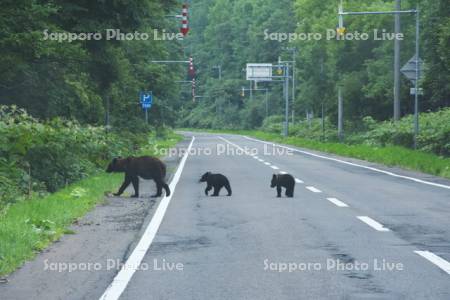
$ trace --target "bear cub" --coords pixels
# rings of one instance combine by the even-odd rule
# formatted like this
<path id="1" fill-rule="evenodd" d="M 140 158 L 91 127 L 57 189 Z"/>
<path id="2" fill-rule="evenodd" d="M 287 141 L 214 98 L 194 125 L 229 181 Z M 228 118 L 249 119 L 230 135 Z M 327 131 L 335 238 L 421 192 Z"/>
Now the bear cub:
<path id="1" fill-rule="evenodd" d="M 205 190 L 205 195 L 209 196 L 208 195 L 208 192 L 213 188 L 214 188 L 214 192 L 213 192 L 212 196 L 219 196 L 219 193 L 223 186 L 227 190 L 228 194 L 228 196 L 232 196 L 232 192 L 229 181 L 226 176 L 225 176 L 221 174 L 214 174 L 210 172 L 205 172 L 207 173 L 203 174 L 199 181 L 200 182 L 206 182 L 207 186 Z"/>
<path id="2" fill-rule="evenodd" d="M 294 193 L 295 180 L 293 176 L 289 174 L 273 174 L 271 182 L 271 188 L 277 187 L 277 197 L 281 197 L 282 187 L 286 188 L 285 195 L 288 197 L 293 197 Z"/>
<path id="3" fill-rule="evenodd" d="M 118 192 L 113 195 L 120 196 L 131 182 L 136 193 L 131 197 L 139 197 L 139 177 L 149 180 L 152 179 L 156 182 L 157 192 L 151 197 L 160 197 L 162 193 L 162 189 L 164 188 L 167 196 L 171 195 L 169 187 L 165 181 L 166 171 L 166 167 L 164 163 L 156 157 L 146 156 L 140 157 L 114 158 L 107 168 L 106 172 L 110 173 L 113 172 L 121 172 L 125 173 L 125 179 Z"/>

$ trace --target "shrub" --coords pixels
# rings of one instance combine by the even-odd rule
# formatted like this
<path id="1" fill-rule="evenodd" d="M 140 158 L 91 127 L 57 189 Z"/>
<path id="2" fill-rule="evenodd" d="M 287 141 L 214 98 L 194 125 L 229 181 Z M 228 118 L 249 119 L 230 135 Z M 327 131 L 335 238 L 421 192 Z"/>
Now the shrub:
<path id="1" fill-rule="evenodd" d="M 83 126 L 76 122 L 64 120 L 57 118 L 46 122 L 42 122 L 29 116 L 25 111 L 14 106 L 0 106 L 0 209 L 10 203 L 26 198 L 24 196 L 34 192 L 53 192 L 68 184 L 79 180 L 104 168 L 107 162 L 114 156 L 125 156 L 136 151 L 142 145 L 148 142 L 148 136 L 144 130 L 142 134 L 135 134 L 128 132 L 106 132 L 104 127 Z"/>

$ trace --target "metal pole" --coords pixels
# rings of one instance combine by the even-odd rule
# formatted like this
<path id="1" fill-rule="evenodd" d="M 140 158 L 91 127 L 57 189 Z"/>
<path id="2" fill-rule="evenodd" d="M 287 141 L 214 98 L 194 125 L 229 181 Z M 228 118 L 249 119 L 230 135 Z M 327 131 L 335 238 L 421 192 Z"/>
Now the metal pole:
<path id="1" fill-rule="evenodd" d="M 266 118 L 268 117 L 268 90 L 266 87 L 265 92 L 266 96 L 265 98 Z"/>
<path id="2" fill-rule="evenodd" d="M 295 66 L 296 68 L 295 53 L 296 49 L 294 48 L 293 47 L 292 54 L 293 67 L 292 74 L 292 124 L 294 124 L 294 112 L 295 94 Z"/>
<path id="3" fill-rule="evenodd" d="M 253 91 L 252 93 L 253 89 L 253 82 L 254 81 L 250 80 L 250 89 L 249 87 L 250 95 L 250 101 L 252 101 L 253 97 Z"/>
<path id="4" fill-rule="evenodd" d="M 321 124 L 322 126 L 322 141 L 325 141 L 325 127 L 324 112 L 324 103 L 322 100 L 322 108 L 321 106 L 322 113 L 321 111 L 322 117 Z"/>
<path id="5" fill-rule="evenodd" d="M 343 102 L 341 88 L 339 85 L 338 90 L 338 136 L 340 141 L 342 141 L 343 135 Z"/>
<path id="6" fill-rule="evenodd" d="M 284 90 L 285 94 L 285 121 L 284 132 L 284 136 L 287 137 L 289 132 L 289 64 L 286 64 L 285 69 L 285 86 Z"/>
<path id="7" fill-rule="evenodd" d="M 420 16 L 419 9 L 417 6 L 416 13 L 416 46 L 415 44 L 416 50 L 415 48 L 416 56 L 416 65 L 415 92 L 415 107 L 414 128 L 414 149 L 417 149 L 417 139 L 419 132 L 419 93 L 418 89 L 419 79 L 419 42 L 420 26 L 420 22 L 419 18 Z"/>
<path id="8" fill-rule="evenodd" d="M 106 129 L 106 133 L 108 133 L 110 125 L 110 101 L 109 96 L 106 96 L 106 110 L 105 121 Z"/>
<path id="9" fill-rule="evenodd" d="M 400 103 L 400 40 L 396 38 L 394 42 L 394 113 L 393 118 L 394 116 L 394 121 L 398 121 L 401 115 L 400 108 L 401 110 Z M 400 18 L 400 14 L 395 14 L 395 34 L 399 34 L 401 29 Z M 400 11 L 401 9 L 401 0 L 396 0 L 395 10 Z"/>
<path id="10" fill-rule="evenodd" d="M 145 121 L 147 125 L 148 123 L 148 109 L 145 109 Z"/>
<path id="11" fill-rule="evenodd" d="M 221 65 L 218 66 L 219 74 L 219 80 L 223 79 L 222 78 L 222 74 Z"/>
<path id="12" fill-rule="evenodd" d="M 322 130 L 322 139 L 324 142 L 325 138 L 325 129 L 324 112 L 324 94 L 322 89 L 321 91 L 322 97 L 321 110 L 322 118 L 321 122 Z M 321 57 L 320 77 L 320 83 L 321 83 L 320 87 L 322 87 L 323 79 L 324 64 L 323 63 L 323 57 Z"/>

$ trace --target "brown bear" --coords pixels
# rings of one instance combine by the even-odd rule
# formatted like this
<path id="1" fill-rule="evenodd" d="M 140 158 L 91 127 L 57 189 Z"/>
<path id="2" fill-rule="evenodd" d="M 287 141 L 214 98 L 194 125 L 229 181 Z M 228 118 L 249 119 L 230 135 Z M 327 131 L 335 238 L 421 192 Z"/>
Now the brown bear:
<path id="1" fill-rule="evenodd" d="M 206 182 L 207 186 L 204 192 L 207 197 L 209 192 L 214 187 L 214 191 L 212 196 L 219 196 L 220 191 L 224 186 L 228 193 L 228 197 L 232 195 L 232 192 L 229 181 L 226 176 L 225 176 L 221 174 L 212 174 L 211 172 L 207 172 L 202 175 L 202 176 L 199 181 L 200 182 Z"/>
<path id="2" fill-rule="evenodd" d="M 162 188 L 164 188 L 166 192 L 166 196 L 170 196 L 170 190 L 165 181 L 166 171 L 166 167 L 164 163 L 156 157 L 146 156 L 142 156 L 140 157 L 114 158 L 108 166 L 106 172 L 110 173 L 113 172 L 125 172 L 125 179 L 118 192 L 113 195 L 120 196 L 130 183 L 132 183 L 135 191 L 135 194 L 131 197 L 139 197 L 139 177 L 146 179 L 152 179 L 156 182 L 157 192 L 151 197 L 160 197 L 162 193 Z"/>
<path id="3" fill-rule="evenodd" d="M 295 180 L 293 176 L 289 174 L 273 174 L 270 187 L 272 188 L 276 187 L 277 189 L 277 197 L 281 197 L 282 187 L 286 188 L 285 195 L 288 197 L 293 197 L 294 194 Z"/>

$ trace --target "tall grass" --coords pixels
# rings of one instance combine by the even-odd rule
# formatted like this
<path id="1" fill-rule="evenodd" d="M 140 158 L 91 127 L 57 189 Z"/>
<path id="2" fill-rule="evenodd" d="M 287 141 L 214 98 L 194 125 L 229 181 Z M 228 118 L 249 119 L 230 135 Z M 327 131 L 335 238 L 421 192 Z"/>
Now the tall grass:
<path id="1" fill-rule="evenodd" d="M 122 180 L 122 176 L 118 174 L 106 174 L 102 172 L 70 185 L 54 193 L 44 197 L 40 197 L 36 194 L 30 199 L 12 204 L 8 206 L 0 212 L 0 276 L 10 273 L 27 260 L 33 258 L 35 254 L 45 248 L 52 242 L 58 239 L 65 233 L 71 233 L 66 229 L 75 220 L 83 215 L 104 199 L 104 193 L 117 188 Z M 162 138 L 156 139 L 153 135 L 150 139 L 151 142 L 139 151 L 138 155 L 156 155 L 155 149 L 169 148 L 175 145 L 182 137 L 173 133 L 166 133 Z"/>

